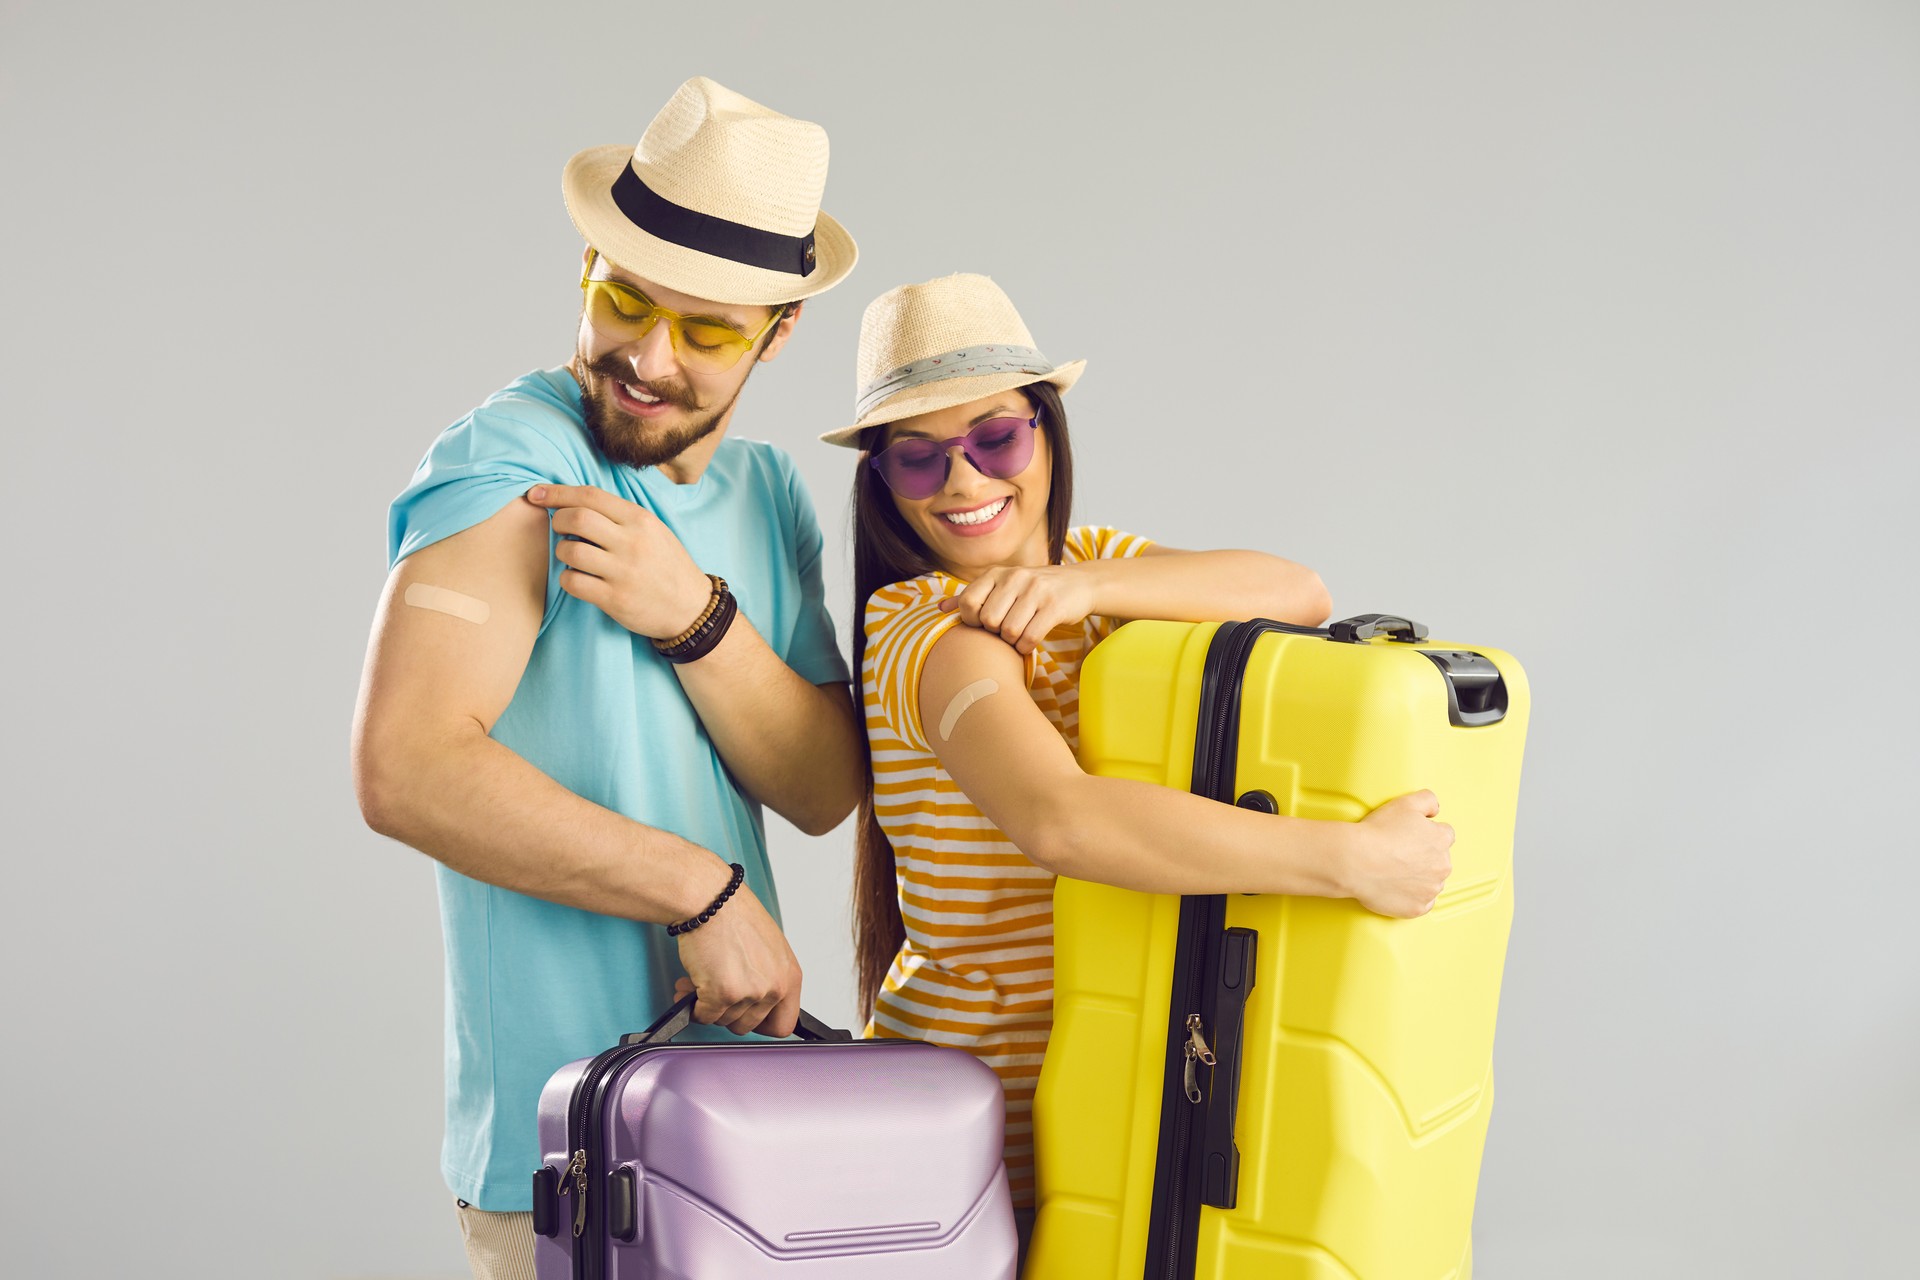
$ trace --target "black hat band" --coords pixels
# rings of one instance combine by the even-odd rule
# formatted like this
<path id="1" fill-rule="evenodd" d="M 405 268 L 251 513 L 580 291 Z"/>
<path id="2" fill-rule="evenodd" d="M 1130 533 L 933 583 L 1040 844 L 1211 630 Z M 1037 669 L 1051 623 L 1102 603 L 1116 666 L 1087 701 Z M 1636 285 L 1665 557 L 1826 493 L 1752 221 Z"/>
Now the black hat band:
<path id="1" fill-rule="evenodd" d="M 783 235 L 723 219 L 675 204 L 650 189 L 628 163 L 613 183 L 611 194 L 615 204 L 632 223 L 655 237 L 683 247 L 742 264 L 803 277 L 810 275 L 816 264 L 815 236 L 812 231 L 801 237 Z"/>

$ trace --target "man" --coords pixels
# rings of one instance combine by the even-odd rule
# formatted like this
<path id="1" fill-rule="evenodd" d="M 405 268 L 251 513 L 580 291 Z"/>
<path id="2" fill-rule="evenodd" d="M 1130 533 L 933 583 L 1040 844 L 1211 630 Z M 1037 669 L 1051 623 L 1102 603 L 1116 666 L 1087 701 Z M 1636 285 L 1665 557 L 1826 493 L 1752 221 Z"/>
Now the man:
<path id="1" fill-rule="evenodd" d="M 530 1192 L 539 1090 L 554 1069 L 650 1022 L 688 984 L 697 992 L 696 1020 L 735 1032 L 787 1036 L 796 1024 L 802 974 L 780 928 L 759 810 L 764 803 L 813 835 L 828 831 L 852 809 L 862 790 L 860 728 L 822 593 L 818 521 L 788 456 L 773 446 L 728 438 L 736 401 L 752 368 L 781 352 L 807 299 L 844 279 L 858 255 L 849 235 L 818 209 L 828 161 L 825 133 L 698 77 L 681 86 L 635 148 L 597 147 L 574 156 L 562 181 L 569 212 L 585 240 L 582 317 L 571 364 L 520 378 L 440 435 L 390 512 L 390 576 L 376 619 L 353 732 L 356 790 L 369 825 L 436 858 L 448 977 L 446 1180 L 455 1194 L 476 1277 L 533 1277 Z"/>

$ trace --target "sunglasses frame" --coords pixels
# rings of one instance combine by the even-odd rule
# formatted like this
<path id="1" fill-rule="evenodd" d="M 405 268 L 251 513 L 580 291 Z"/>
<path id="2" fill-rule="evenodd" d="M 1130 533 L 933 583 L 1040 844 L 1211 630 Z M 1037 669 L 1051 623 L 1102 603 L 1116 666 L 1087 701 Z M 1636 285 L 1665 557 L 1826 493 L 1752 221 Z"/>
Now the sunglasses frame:
<path id="1" fill-rule="evenodd" d="M 608 278 L 593 278 L 590 273 L 597 259 L 597 250 L 590 248 L 579 286 L 588 297 L 588 321 L 593 324 L 591 297 L 595 289 L 636 298 L 649 310 L 636 324 L 637 331 L 624 341 L 637 341 L 646 336 L 661 319 L 668 321 L 670 342 L 681 363 L 716 373 L 732 368 L 787 312 L 787 307 L 777 306 L 767 322 L 750 336 L 732 322 L 712 315 L 684 315 L 656 303 L 632 285 Z M 724 364 L 713 364 L 713 351 L 694 348 L 687 340 L 683 326 L 691 322 L 715 325 L 737 336 L 738 341 L 729 340 L 724 348 L 733 352 Z"/>
<path id="2" fill-rule="evenodd" d="M 1020 468 L 1006 475 L 995 475 L 980 464 L 967 447 L 966 441 L 977 431 L 994 423 L 1003 421 L 1020 424 L 1036 432 L 1041 414 L 1037 409 L 1031 417 L 1023 419 L 1013 415 L 998 415 L 977 422 L 963 434 L 936 441 L 921 437 L 905 437 L 869 455 L 867 462 L 880 476 L 891 492 L 910 501 L 921 501 L 931 498 L 943 488 L 951 477 L 953 463 L 952 449 L 957 445 L 970 465 L 983 476 L 995 479 L 1009 479 L 1023 473 L 1032 463 L 1032 452 L 1030 447 L 1027 459 Z M 926 494 L 916 495 L 904 493 L 895 485 L 882 464 L 882 457 L 902 445 L 916 442 L 932 444 L 938 446 L 945 468 L 937 485 Z"/>

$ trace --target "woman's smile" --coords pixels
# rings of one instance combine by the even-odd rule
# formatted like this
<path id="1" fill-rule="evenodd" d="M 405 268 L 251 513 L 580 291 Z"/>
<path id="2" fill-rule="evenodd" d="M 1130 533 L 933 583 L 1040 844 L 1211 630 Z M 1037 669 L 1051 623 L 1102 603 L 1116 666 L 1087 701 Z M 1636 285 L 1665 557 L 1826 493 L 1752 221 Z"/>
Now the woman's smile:
<path id="1" fill-rule="evenodd" d="M 951 527 L 955 535 L 965 537 L 979 537 L 994 531 L 1005 523 L 1005 518 L 1013 505 L 1012 495 L 1003 495 L 975 506 L 936 512 Z"/>

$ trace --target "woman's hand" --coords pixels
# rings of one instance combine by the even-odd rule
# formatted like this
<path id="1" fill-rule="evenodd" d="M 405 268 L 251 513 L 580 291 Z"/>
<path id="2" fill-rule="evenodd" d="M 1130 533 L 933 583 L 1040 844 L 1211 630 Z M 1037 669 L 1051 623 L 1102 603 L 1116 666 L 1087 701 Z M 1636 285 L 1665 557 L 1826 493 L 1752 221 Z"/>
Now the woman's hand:
<path id="1" fill-rule="evenodd" d="M 1414 918 L 1430 912 L 1453 868 L 1450 853 L 1455 834 L 1451 825 L 1435 821 L 1440 808 L 1433 791 L 1423 791 L 1397 797 L 1373 810 L 1357 825 L 1362 836 L 1345 878 L 1349 894 L 1368 910 L 1391 917 Z"/>
<path id="2" fill-rule="evenodd" d="M 945 612 L 958 612 L 963 623 L 997 634 L 1021 654 L 1029 654 L 1054 627 L 1079 623 L 1096 611 L 1092 579 L 1075 564 L 1040 567 L 998 567 L 985 570 L 956 597 L 943 598 L 938 607 Z"/>

